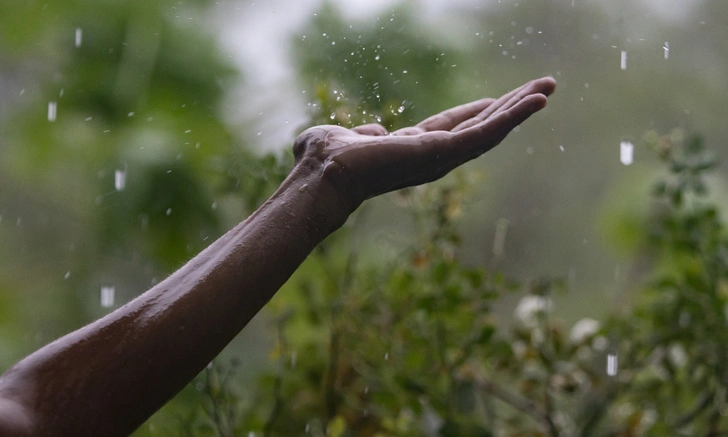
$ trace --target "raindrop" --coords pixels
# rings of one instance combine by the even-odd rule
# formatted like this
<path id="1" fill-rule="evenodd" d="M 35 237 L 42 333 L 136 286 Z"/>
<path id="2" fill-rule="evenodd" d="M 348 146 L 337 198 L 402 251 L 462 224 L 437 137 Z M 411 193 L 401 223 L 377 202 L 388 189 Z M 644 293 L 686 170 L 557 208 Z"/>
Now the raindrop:
<path id="1" fill-rule="evenodd" d="M 294 350 L 291 355 L 291 367 L 293 370 L 296 366 L 297 362 L 297 354 Z"/>
<path id="2" fill-rule="evenodd" d="M 119 169 L 115 170 L 115 180 L 114 178 L 115 187 L 116 191 L 123 191 L 125 187 L 126 183 L 126 169 Z"/>
<path id="3" fill-rule="evenodd" d="M 384 357 L 385 361 L 388 361 L 389 359 L 389 353 L 387 352 Z"/>
<path id="4" fill-rule="evenodd" d="M 172 212 L 172 208 L 168 208 L 166 211 L 166 215 L 169 216 L 170 216 Z"/>
<path id="5" fill-rule="evenodd" d="M 47 117 L 49 122 L 53 122 L 56 121 L 57 111 L 57 103 L 54 101 L 49 101 L 48 104 Z"/>
<path id="6" fill-rule="evenodd" d="M 496 223 L 496 230 L 494 238 L 493 249 L 493 254 L 497 257 L 501 257 L 504 253 L 505 242 L 509 221 L 505 218 L 500 218 Z"/>
<path id="7" fill-rule="evenodd" d="M 101 286 L 100 291 L 100 303 L 103 308 L 108 308 L 114 306 L 115 294 L 115 287 L 111 286 Z"/>
<path id="8" fill-rule="evenodd" d="M 71 272 L 69 271 L 67 271 L 64 276 L 64 280 L 65 278 L 66 280 L 70 278 Z"/>
<path id="9" fill-rule="evenodd" d="M 610 353 L 607 357 L 607 374 L 610 376 L 616 376 L 616 375 L 618 371 L 618 357 L 616 354 L 612 354 Z"/>
<path id="10" fill-rule="evenodd" d="M 627 52 L 626 50 L 622 50 L 621 53 L 621 57 L 620 66 L 621 70 L 626 70 L 627 68 Z"/>
<path id="11" fill-rule="evenodd" d="M 401 106 L 397 109 L 398 113 L 402 113 L 403 112 L 405 108 L 404 106 Z"/>
<path id="12" fill-rule="evenodd" d="M 563 145 L 560 145 L 559 148 L 563 153 L 565 150 Z"/>
<path id="13" fill-rule="evenodd" d="M 664 59 L 669 59 L 669 42 L 665 41 L 664 45 L 663 46 L 664 55 Z"/>
<path id="14" fill-rule="evenodd" d="M 622 164 L 627 166 L 633 164 L 633 159 L 634 147 L 632 143 L 628 141 L 622 141 L 620 144 L 620 161 Z"/>
<path id="15" fill-rule="evenodd" d="M 76 28 L 75 31 L 75 47 L 80 47 L 82 43 L 82 38 L 83 32 L 81 28 Z"/>
<path id="16" fill-rule="evenodd" d="M 336 115 L 335 113 L 331 113 L 330 115 L 330 119 L 333 120 L 335 119 Z"/>

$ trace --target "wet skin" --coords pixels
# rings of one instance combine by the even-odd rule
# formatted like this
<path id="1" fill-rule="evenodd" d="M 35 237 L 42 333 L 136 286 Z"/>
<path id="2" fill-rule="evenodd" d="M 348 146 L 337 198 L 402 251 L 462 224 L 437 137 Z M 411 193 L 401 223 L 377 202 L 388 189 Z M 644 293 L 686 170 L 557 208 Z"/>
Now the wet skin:
<path id="1" fill-rule="evenodd" d="M 142 295 L 108 315 L 53 342 L 22 360 L 0 377 L 0 436 L 124 436 L 130 434 L 202 370 L 274 295 L 318 243 L 341 226 L 364 200 L 387 192 L 436 180 L 460 165 L 497 146 L 511 130 L 546 105 L 547 96 L 556 89 L 553 78 L 542 78 L 526 84 L 497 99 L 483 99 L 447 110 L 411 127 L 388 133 L 381 125 L 363 125 L 350 130 L 335 126 L 317 126 L 302 132 L 294 144 L 295 166 L 277 191 L 253 214 L 208 247 L 176 272 Z"/>

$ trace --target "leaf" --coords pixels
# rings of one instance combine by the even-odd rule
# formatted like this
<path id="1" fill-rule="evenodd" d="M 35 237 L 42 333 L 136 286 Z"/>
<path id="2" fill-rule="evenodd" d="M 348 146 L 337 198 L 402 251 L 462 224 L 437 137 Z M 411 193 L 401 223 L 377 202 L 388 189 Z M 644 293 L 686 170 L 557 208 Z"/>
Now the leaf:
<path id="1" fill-rule="evenodd" d="M 342 416 L 338 415 L 332 419 L 328 424 L 327 428 L 326 437 L 339 437 L 343 436 L 344 432 L 346 431 L 347 427 L 345 419 Z"/>
<path id="2" fill-rule="evenodd" d="M 682 205 L 683 195 L 683 193 L 681 189 L 677 188 L 670 194 L 670 199 L 674 207 L 678 207 Z"/>
<path id="3" fill-rule="evenodd" d="M 467 414 L 471 414 L 474 412 L 476 405 L 476 392 L 471 382 L 463 382 L 456 387 L 454 396 L 456 401 L 457 410 L 462 413 Z"/>
<path id="4" fill-rule="evenodd" d="M 483 343 L 487 343 L 493 336 L 497 329 L 493 326 L 489 325 L 483 328 L 480 333 L 478 339 L 478 343 L 483 344 Z"/>

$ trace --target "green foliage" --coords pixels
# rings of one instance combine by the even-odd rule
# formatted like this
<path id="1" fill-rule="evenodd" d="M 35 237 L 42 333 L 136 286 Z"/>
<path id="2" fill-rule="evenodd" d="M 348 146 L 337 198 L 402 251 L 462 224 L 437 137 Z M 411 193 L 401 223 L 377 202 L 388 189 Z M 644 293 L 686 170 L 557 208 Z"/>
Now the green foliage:
<path id="1" fill-rule="evenodd" d="M 728 333 L 726 329 L 728 304 L 728 244 L 722 219 L 715 204 L 707 199 L 708 191 L 705 175 L 717 164 L 714 155 L 705 149 L 701 137 L 693 136 L 684 139 L 681 130 L 665 136 L 648 135 L 648 141 L 669 168 L 671 175 L 655 185 L 654 193 L 659 205 L 649 223 L 650 246 L 655 272 L 628 319 L 613 321 L 610 331 L 620 342 L 631 377 L 625 384 L 624 398 L 651 414 L 654 421 L 652 435 L 716 435 L 728 429 L 728 422 L 725 418 L 728 374 L 726 348 Z"/>
<path id="2" fill-rule="evenodd" d="M 238 362 L 216 361 L 174 401 L 166 413 L 179 423 L 160 425 L 156 418 L 137 435 L 230 436 L 234 435 L 401 436 L 554 436 L 715 435 L 726 431 L 726 240 L 721 217 L 709 197 L 705 175 L 715 163 L 700 140 L 675 131 L 665 136 L 649 133 L 647 139 L 671 173 L 655 186 L 652 216 L 623 233 L 640 245 L 639 266 L 647 259 L 646 288 L 635 283 L 621 313 L 601 323 L 587 318 L 571 326 L 554 316 L 552 295 L 565 287 L 555 279 L 508 280 L 500 273 L 473 266 L 463 247 L 474 236 L 464 234 L 459 219 L 476 181 L 464 172 L 435 185 L 410 189 L 390 196 L 391 210 L 409 218 L 415 242 L 390 254 L 376 247 L 376 260 L 366 256 L 367 244 L 352 243 L 368 211 L 321 245 L 270 305 L 275 339 L 270 368 L 255 378 Z M 1 357 L 5 365 L 102 313 L 95 300 L 99 284 L 114 283 L 125 301 L 183 262 L 263 202 L 291 168 L 291 155 L 260 157 L 244 147 L 218 115 L 220 98 L 238 74 L 197 19 L 212 1 L 128 2 L 75 0 L 0 3 L 0 56 L 11 76 L 32 75 L 38 89 L 27 88 L 4 123 L 0 173 L 2 212 Z M 515 3 L 471 14 L 461 43 L 449 46 L 414 18 L 415 3 L 398 7 L 369 24 L 348 20 L 328 3 L 294 45 L 300 78 L 312 100 L 311 124 L 380 122 L 390 129 L 401 127 L 482 92 L 488 82 L 513 84 L 541 69 L 560 76 L 559 98 L 578 110 L 564 119 L 579 121 L 554 137 L 537 137 L 538 143 L 563 142 L 571 154 L 554 153 L 558 160 L 587 159 L 568 144 L 613 135 L 614 119 L 604 122 L 603 103 L 590 125 L 584 101 L 608 102 L 618 88 L 634 97 L 617 112 L 651 114 L 690 106 L 686 91 L 701 98 L 700 87 L 668 85 L 658 77 L 671 69 L 655 68 L 656 80 L 623 82 L 606 47 L 617 43 L 605 15 L 582 4 L 568 10 L 549 3 L 529 4 L 516 20 Z M 560 177 L 577 205 L 594 191 L 582 178 L 595 168 L 581 164 Z M 605 372 L 608 354 L 619 358 L 615 377 Z M 501 301 L 521 298 L 512 319 Z M 56 121 L 49 121 L 45 111 L 51 101 L 57 104 Z M 116 172 L 127 175 L 125 188 L 115 189 Z M 646 59 L 637 48 L 630 45 L 630 59 Z M 642 127 L 642 115 L 621 120 Z M 82 29 L 82 45 L 74 47 L 75 30 Z M 641 93 L 651 85 L 657 89 L 650 99 Z M 552 68 L 529 62 L 547 58 Z M 243 388 L 243 375 L 257 383 Z M 513 181 L 525 175 L 509 168 Z M 575 47 L 575 41 L 604 41 Z M 556 56 L 543 48 L 562 47 Z M 543 152 L 543 167 L 553 167 Z"/>
<path id="3" fill-rule="evenodd" d="M 706 201 L 705 175 L 716 163 L 699 138 L 691 137 L 683 142 L 680 130 L 661 137 L 651 132 L 646 140 L 669 169 L 669 175 L 656 183 L 654 212 L 644 227 L 650 236 L 646 249 L 653 258 L 651 279 L 626 310 L 602 323 L 585 318 L 570 328 L 552 313 L 552 295 L 565 287 L 560 280 L 543 279 L 520 284 L 506 281 L 500 275 L 466 265 L 458 255 L 462 241 L 457 220 L 471 181 L 462 173 L 444 183 L 399 192 L 397 201 L 411 212 L 421 240 L 390 260 L 385 268 L 369 267 L 360 261 L 355 247 L 342 257 L 341 238 L 326 242 L 274 301 L 279 339 L 272 356 L 278 370 L 263 375 L 254 389 L 241 392 L 217 406 L 223 411 L 237 405 L 237 436 L 252 431 L 265 436 L 311 435 L 328 436 L 450 436 L 536 435 L 561 436 L 713 435 L 725 429 L 726 376 L 726 309 L 728 305 L 728 242 L 715 206 Z M 524 292 L 510 324 L 500 319 L 492 306 L 504 293 Z M 217 435 L 228 435 L 221 425 Z M 613 360 L 613 368 L 607 371 L 607 362 Z"/>

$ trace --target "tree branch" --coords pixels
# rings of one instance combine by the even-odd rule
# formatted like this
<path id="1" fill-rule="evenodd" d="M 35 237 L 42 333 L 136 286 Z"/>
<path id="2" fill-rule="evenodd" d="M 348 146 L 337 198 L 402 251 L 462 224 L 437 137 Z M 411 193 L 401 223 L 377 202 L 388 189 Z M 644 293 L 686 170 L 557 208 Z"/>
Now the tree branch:
<path id="1" fill-rule="evenodd" d="M 494 396 L 498 399 L 516 409 L 549 428 L 554 425 L 548 413 L 535 402 L 516 394 L 512 393 L 489 379 L 478 377 L 474 382 L 475 387 Z"/>

